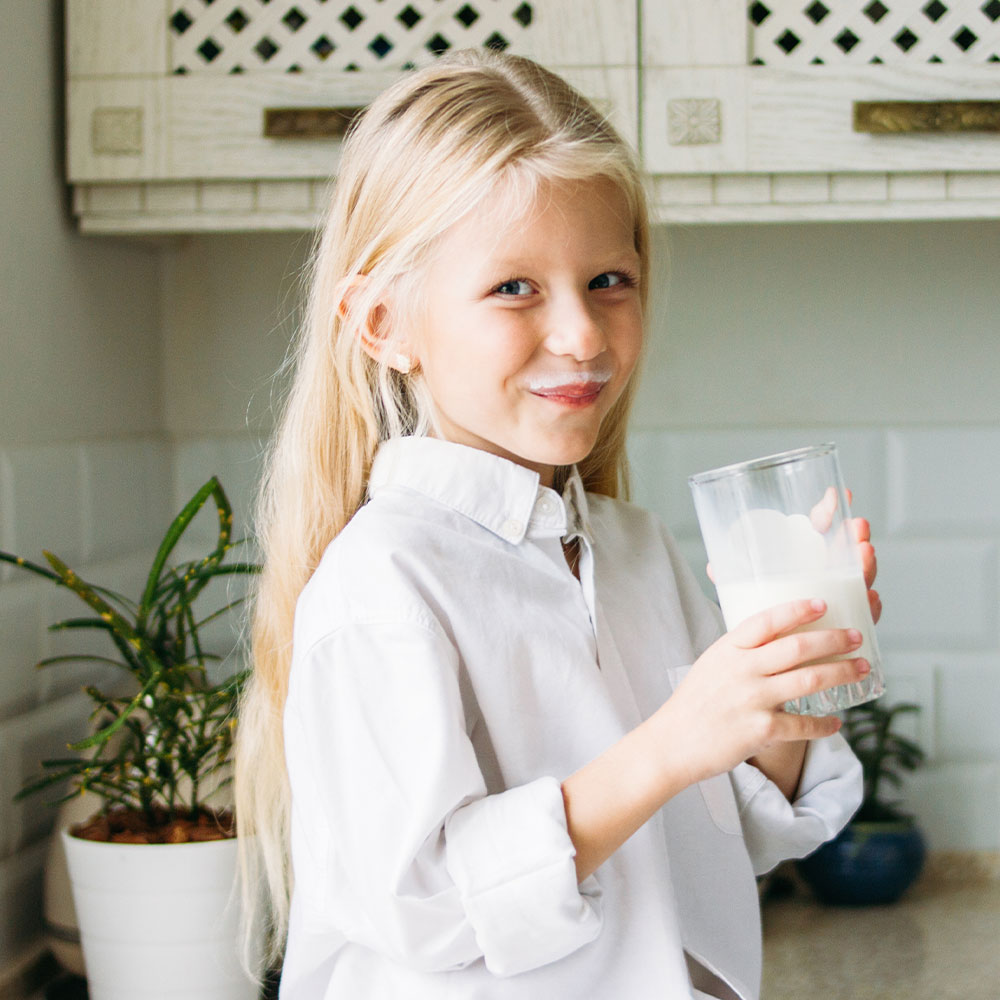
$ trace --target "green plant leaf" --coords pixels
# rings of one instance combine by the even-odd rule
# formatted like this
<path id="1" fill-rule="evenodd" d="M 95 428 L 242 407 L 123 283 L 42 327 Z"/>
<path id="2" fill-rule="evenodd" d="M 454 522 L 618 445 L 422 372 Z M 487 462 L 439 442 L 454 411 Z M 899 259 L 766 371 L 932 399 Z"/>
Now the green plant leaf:
<path id="1" fill-rule="evenodd" d="M 226 531 L 231 530 L 232 514 L 229 502 L 217 478 L 213 475 L 192 497 L 173 521 L 159 547 L 148 575 L 145 589 L 140 601 L 138 619 L 144 622 L 152 605 L 161 574 L 169 556 L 193 519 L 211 496 L 215 497 L 220 523 L 220 538 L 223 533 L 222 525 L 226 524 Z"/>
<path id="2" fill-rule="evenodd" d="M 107 657 L 97 655 L 83 654 L 65 654 L 46 658 L 38 662 L 37 666 L 40 668 L 59 663 L 79 662 L 81 663 L 88 662 L 109 664 L 124 669 L 128 669 L 127 665 Z"/>

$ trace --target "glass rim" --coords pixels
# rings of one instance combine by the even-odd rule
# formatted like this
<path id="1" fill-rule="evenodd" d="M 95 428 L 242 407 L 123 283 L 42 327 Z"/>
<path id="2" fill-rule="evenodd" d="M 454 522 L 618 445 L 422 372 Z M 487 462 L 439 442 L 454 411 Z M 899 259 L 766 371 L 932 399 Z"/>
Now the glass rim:
<path id="1" fill-rule="evenodd" d="M 807 457 L 818 457 L 836 453 L 836 445 L 832 442 L 802 447 L 741 462 L 694 474 L 688 477 L 688 482 L 691 488 L 727 478 L 731 478 L 751 472 L 772 468 L 791 463 Z"/>

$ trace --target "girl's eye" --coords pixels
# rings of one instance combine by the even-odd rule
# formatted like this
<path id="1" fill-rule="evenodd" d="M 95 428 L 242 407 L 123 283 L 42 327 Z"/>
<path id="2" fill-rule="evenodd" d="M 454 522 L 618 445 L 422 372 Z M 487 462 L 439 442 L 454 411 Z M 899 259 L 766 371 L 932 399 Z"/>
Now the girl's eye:
<path id="1" fill-rule="evenodd" d="M 606 272 L 597 276 L 591 280 L 588 287 L 591 289 L 604 289 L 621 286 L 631 287 L 634 283 L 630 276 L 619 272 Z"/>
<path id="2" fill-rule="evenodd" d="M 507 280 L 494 289 L 495 294 L 507 296 L 522 296 L 531 294 L 533 290 L 528 280 L 517 278 Z"/>

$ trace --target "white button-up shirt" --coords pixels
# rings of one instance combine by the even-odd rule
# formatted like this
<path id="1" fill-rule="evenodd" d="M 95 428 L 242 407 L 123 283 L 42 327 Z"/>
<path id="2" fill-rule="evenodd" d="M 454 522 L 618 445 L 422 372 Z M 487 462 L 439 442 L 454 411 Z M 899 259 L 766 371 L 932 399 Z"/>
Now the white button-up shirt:
<path id="1" fill-rule="evenodd" d="M 844 825 L 860 801 L 860 767 L 840 735 L 811 745 L 795 804 L 748 763 L 676 795 L 589 878 L 577 884 L 560 783 L 649 716 L 668 698 L 682 673 L 720 633 L 718 610 L 705 598 L 666 530 L 649 513 L 620 501 L 585 493 L 575 472 L 562 495 L 539 485 L 538 474 L 486 452 L 434 439 L 408 438 L 383 445 L 370 475 L 370 499 L 332 543 L 298 601 L 284 733 L 292 792 L 293 903 L 282 985 L 282 1000 L 444 1000 L 510 998 L 633 1000 L 695 997 L 684 952 L 748 1000 L 758 995 L 761 947 L 755 875 L 814 848 Z M 560 541 L 580 539 L 579 580 L 569 571 Z"/>

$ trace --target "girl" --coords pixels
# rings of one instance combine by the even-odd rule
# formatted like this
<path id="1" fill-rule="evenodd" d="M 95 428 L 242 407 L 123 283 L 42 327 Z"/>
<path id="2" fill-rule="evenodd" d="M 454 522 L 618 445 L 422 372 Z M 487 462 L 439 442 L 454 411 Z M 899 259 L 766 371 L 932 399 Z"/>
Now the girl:
<path id="1" fill-rule="evenodd" d="M 823 603 L 800 601 L 754 617 L 726 635 L 663 527 L 623 500 L 626 420 L 642 345 L 649 270 L 647 213 L 638 172 L 628 149 L 592 107 L 561 80 L 527 60 L 470 51 L 408 76 L 374 102 L 346 142 L 334 199 L 316 257 L 307 331 L 270 462 L 260 521 L 266 563 L 255 605 L 255 677 L 241 714 L 236 803 L 243 833 L 266 872 L 277 952 L 286 941 L 281 987 L 284 1000 L 331 998 L 756 998 L 760 979 L 760 932 L 754 873 L 810 851 L 845 824 L 860 800 L 860 767 L 837 732 L 838 719 L 786 715 L 784 701 L 862 677 L 868 666 L 851 656 L 861 637 L 843 629 L 790 634 L 821 616 Z M 870 581 L 875 561 L 861 522 Z"/>

